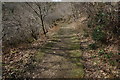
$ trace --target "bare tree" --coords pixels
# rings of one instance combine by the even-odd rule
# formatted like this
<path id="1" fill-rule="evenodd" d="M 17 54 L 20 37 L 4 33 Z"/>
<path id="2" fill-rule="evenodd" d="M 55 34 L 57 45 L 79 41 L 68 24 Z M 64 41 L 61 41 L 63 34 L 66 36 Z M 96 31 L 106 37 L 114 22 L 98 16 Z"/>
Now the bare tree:
<path id="1" fill-rule="evenodd" d="M 39 18 L 40 18 L 43 31 L 43 32 L 46 37 L 46 33 L 49 31 L 46 29 L 45 28 L 45 23 L 44 22 L 45 18 L 49 13 L 50 12 L 54 9 L 52 9 L 53 7 L 51 6 L 55 4 L 53 3 L 45 2 L 43 3 L 35 3 L 35 4 L 38 8 L 39 10 L 38 11 L 33 8 L 28 2 L 27 4 L 32 8 L 30 9 L 34 9 L 33 10 Z"/>

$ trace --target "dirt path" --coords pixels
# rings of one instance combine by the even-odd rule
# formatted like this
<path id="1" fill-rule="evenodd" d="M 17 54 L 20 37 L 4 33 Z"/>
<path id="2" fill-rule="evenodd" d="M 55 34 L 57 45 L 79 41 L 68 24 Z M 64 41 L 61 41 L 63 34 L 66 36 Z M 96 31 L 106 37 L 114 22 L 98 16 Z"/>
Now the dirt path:
<path id="1" fill-rule="evenodd" d="M 84 75 L 83 64 L 82 66 L 81 59 L 81 52 L 79 48 L 80 48 L 78 37 L 77 37 L 75 28 L 71 26 L 74 24 L 66 24 L 62 26 L 56 34 L 55 32 L 53 36 L 52 34 L 52 38 L 48 40 L 48 42 L 40 48 L 38 53 L 34 56 L 34 62 L 36 66 L 35 65 L 33 69 L 30 68 L 28 74 L 26 74 L 30 77 L 39 78 L 82 78 Z"/>

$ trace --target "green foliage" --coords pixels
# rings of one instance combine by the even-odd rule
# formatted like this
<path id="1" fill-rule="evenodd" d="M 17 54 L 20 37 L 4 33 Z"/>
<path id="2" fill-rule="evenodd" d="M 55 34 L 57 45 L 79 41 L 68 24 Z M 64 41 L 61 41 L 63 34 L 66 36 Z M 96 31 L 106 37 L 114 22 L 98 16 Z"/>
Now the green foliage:
<path id="1" fill-rule="evenodd" d="M 113 53 L 108 53 L 104 55 L 104 57 L 109 59 L 110 58 L 113 56 Z"/>
<path id="2" fill-rule="evenodd" d="M 103 24 L 105 25 L 107 21 L 107 14 L 102 11 L 101 11 L 99 12 L 98 12 L 95 18 L 96 21 L 98 25 L 102 25 L 100 24 L 104 25 Z"/>
<path id="3" fill-rule="evenodd" d="M 99 55 L 103 55 L 105 59 L 106 58 L 108 59 L 112 58 L 113 54 L 112 52 L 108 53 L 104 52 L 106 51 L 102 49 L 98 51 Z"/>
<path id="4" fill-rule="evenodd" d="M 116 65 L 116 61 L 112 61 L 114 60 L 108 62 L 110 63 L 110 64 L 114 66 Z"/>
<path id="5" fill-rule="evenodd" d="M 103 41 L 105 38 L 105 34 L 102 30 L 104 26 L 104 17 L 102 17 L 106 14 L 100 13 L 97 15 L 96 14 L 95 21 L 94 23 L 91 23 L 95 25 L 95 29 L 94 27 L 92 34 L 92 38 L 97 41 Z"/>
<path id="6" fill-rule="evenodd" d="M 92 49 L 96 49 L 97 47 L 96 43 L 91 43 L 93 44 L 89 44 L 89 48 Z"/>
<path id="7" fill-rule="evenodd" d="M 103 49 L 102 49 L 97 52 L 101 55 L 106 53 L 105 52 Z"/>
<path id="8" fill-rule="evenodd" d="M 105 34 L 101 29 L 97 28 L 93 30 L 92 34 L 92 38 L 96 41 L 104 41 L 105 39 Z"/>
<path id="9" fill-rule="evenodd" d="M 114 5 L 114 7 L 112 7 L 110 11 L 107 7 L 111 7 L 110 3 L 109 5 L 104 3 L 99 3 L 101 4 L 97 4 L 94 8 L 96 9 L 96 11 L 93 15 L 92 17 L 91 14 L 88 22 L 88 28 L 91 28 L 93 30 L 92 33 L 92 38 L 96 41 L 106 42 L 106 39 L 107 39 L 106 36 L 109 36 L 107 37 L 112 36 L 116 36 L 114 37 L 119 39 L 120 31 L 119 23 L 118 19 L 119 15 L 117 11 L 114 10 L 117 10 L 117 5 Z M 100 27 L 98 30 L 98 26 Z M 109 40 L 109 39 L 107 40 L 108 42 Z"/>

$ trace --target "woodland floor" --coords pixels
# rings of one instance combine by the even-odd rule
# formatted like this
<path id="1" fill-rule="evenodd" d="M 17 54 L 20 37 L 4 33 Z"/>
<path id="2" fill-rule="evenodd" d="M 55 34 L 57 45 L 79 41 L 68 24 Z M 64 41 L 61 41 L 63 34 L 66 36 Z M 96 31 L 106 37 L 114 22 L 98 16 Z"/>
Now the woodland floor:
<path id="1" fill-rule="evenodd" d="M 108 63 L 104 63 L 100 57 L 98 57 L 96 50 L 90 50 L 88 49 L 88 45 L 93 42 L 90 37 L 83 37 L 84 31 L 82 30 L 78 36 L 78 34 L 79 32 L 77 28 L 75 28 L 75 23 L 62 23 L 64 24 L 58 26 L 60 27 L 55 32 L 54 29 L 52 33 L 52 31 L 47 34 L 49 37 L 48 39 L 43 41 L 39 40 L 36 41 L 30 45 L 26 46 L 26 48 L 22 46 L 22 47 L 11 49 L 10 54 L 3 55 L 3 66 L 4 64 L 3 71 L 4 71 L 3 76 L 7 77 L 21 77 L 40 78 L 91 78 L 108 78 L 111 76 L 119 76 L 119 73 L 117 67 L 108 66 L 110 65 Z"/>

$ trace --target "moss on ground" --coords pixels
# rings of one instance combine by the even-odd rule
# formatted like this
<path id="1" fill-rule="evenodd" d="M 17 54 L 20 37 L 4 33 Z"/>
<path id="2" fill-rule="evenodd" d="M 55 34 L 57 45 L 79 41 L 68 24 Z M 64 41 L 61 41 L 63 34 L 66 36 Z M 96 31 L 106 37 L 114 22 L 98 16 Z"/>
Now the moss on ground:
<path id="1" fill-rule="evenodd" d="M 42 59 L 45 53 L 44 53 L 40 51 L 38 51 L 35 55 L 35 61 L 40 62 Z"/>
<path id="2" fill-rule="evenodd" d="M 83 78 L 84 76 L 84 71 L 82 67 L 78 67 L 80 68 L 73 69 L 71 72 L 71 77 L 74 78 Z"/>
<path id="3" fill-rule="evenodd" d="M 74 43 L 70 44 L 68 44 L 69 49 L 74 50 L 79 50 L 80 49 L 80 45 L 77 43 L 72 44 Z"/>
<path id="4" fill-rule="evenodd" d="M 71 50 L 70 52 L 69 50 L 70 56 L 71 57 L 80 57 L 81 55 L 81 51 L 79 50 Z"/>
<path id="5" fill-rule="evenodd" d="M 53 46 L 57 43 L 52 41 L 50 42 L 49 42 L 43 46 L 43 48 L 50 47 L 55 47 Z"/>

